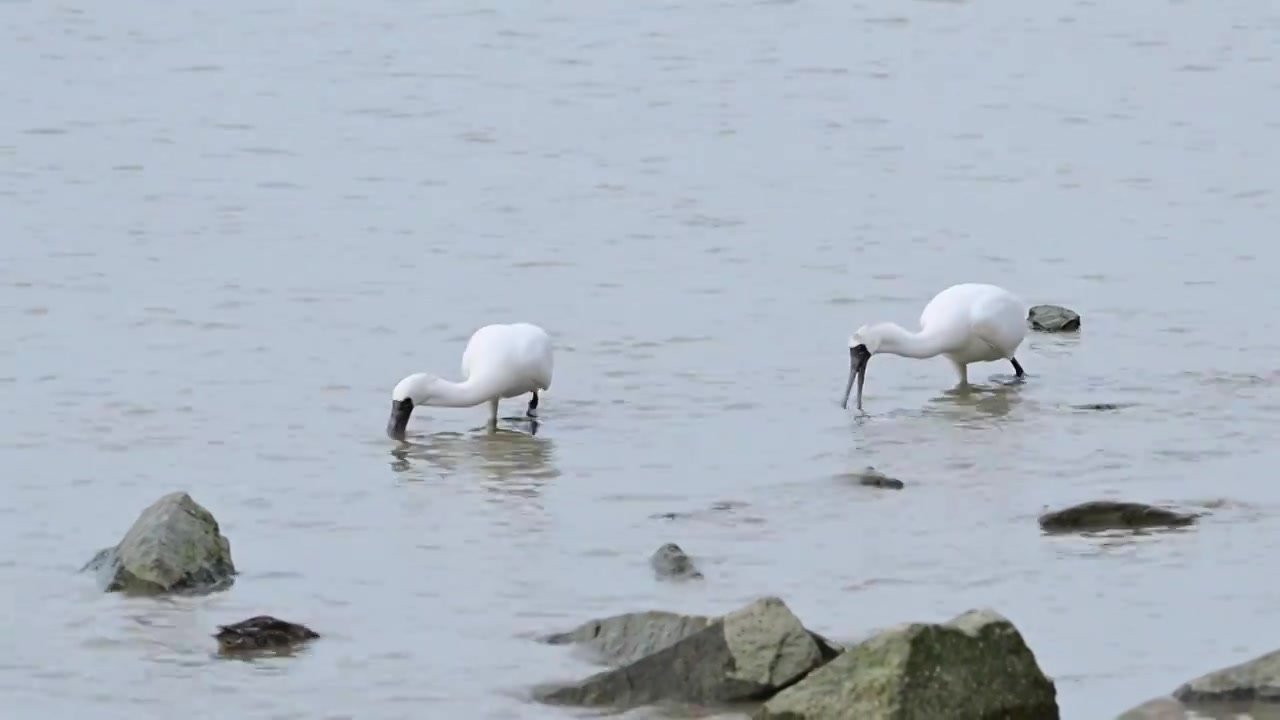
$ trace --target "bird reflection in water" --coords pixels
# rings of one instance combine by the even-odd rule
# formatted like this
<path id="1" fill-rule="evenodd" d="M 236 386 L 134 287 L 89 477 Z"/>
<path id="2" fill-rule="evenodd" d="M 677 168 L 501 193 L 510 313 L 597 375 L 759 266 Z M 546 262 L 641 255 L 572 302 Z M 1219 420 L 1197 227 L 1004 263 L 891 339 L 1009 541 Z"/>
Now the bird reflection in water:
<path id="1" fill-rule="evenodd" d="M 958 420 L 973 419 L 973 411 L 977 411 L 985 420 L 999 420 L 1009 415 L 1013 408 L 1022 402 L 1021 392 L 1026 386 L 1019 383 L 1007 383 L 996 380 L 990 385 L 982 385 L 972 384 L 947 390 L 930 400 L 931 408 L 926 413 L 940 415 Z"/>
<path id="2" fill-rule="evenodd" d="M 536 495 L 541 484 L 560 475 L 554 459 L 555 449 L 554 442 L 548 438 L 511 430 L 487 428 L 474 433 L 438 432 L 401 442 L 391 452 L 393 459 L 389 465 L 394 472 L 417 476 L 408 479 L 425 480 L 422 464 L 430 466 L 437 474 L 446 476 L 464 472 L 475 472 L 485 479 L 499 482 L 492 488 L 505 493 Z"/>

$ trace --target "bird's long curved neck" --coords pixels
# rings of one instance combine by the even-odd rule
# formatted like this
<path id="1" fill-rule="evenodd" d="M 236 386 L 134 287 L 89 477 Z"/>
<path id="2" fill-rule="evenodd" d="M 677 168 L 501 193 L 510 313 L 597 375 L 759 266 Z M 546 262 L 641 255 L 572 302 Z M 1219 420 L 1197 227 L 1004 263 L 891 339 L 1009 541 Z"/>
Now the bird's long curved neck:
<path id="1" fill-rule="evenodd" d="M 430 404 L 434 406 L 445 407 L 471 407 L 491 399 L 498 390 L 496 383 L 484 377 L 473 377 L 461 382 L 453 382 L 441 379 L 437 381 Z"/>
<path id="2" fill-rule="evenodd" d="M 917 332 L 911 332 L 893 323 L 886 323 L 881 327 L 882 337 L 879 352 L 920 359 L 933 357 L 942 354 L 945 349 L 945 339 L 937 333 L 924 330 Z"/>

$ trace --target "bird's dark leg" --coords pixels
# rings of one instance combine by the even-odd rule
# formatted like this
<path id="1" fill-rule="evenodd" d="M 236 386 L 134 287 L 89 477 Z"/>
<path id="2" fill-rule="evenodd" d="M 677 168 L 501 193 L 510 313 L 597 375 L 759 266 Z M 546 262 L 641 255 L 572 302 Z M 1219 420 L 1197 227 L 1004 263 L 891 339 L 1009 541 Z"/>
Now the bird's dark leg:
<path id="1" fill-rule="evenodd" d="M 1024 370 L 1020 364 L 1015 358 L 1011 357 L 1010 359 L 1015 371 L 1016 376 L 1020 378 L 1024 376 L 1025 374 Z"/>
<path id="2" fill-rule="evenodd" d="M 530 418 L 536 418 L 537 414 L 536 410 L 538 406 L 538 395 L 537 391 L 534 391 L 530 400 L 526 414 Z"/>

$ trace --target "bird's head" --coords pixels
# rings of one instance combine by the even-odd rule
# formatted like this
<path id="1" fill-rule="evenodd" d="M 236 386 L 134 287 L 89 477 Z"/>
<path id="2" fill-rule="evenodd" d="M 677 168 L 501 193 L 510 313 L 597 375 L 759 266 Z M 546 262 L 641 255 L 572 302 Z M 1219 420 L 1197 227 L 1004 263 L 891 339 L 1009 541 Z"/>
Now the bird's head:
<path id="1" fill-rule="evenodd" d="M 415 407 L 422 405 L 430 405 L 435 396 L 435 389 L 439 380 L 436 376 L 426 373 L 415 373 L 404 378 L 393 388 L 391 411 L 387 426 L 387 434 L 394 439 L 404 440 L 408 422 Z"/>
<path id="2" fill-rule="evenodd" d="M 857 392 L 855 400 L 855 407 L 861 411 L 863 387 L 865 382 L 867 366 L 872 355 L 880 351 L 885 335 L 880 325 L 863 325 L 849 339 L 849 346 L 850 366 L 847 384 L 842 401 L 842 408 L 847 408 L 848 400 L 856 379 L 857 383 Z"/>
<path id="3" fill-rule="evenodd" d="M 884 324 L 874 324 L 862 326 L 850 336 L 848 345 L 850 349 L 863 346 L 868 353 L 873 355 L 879 352 L 885 339 Z"/>

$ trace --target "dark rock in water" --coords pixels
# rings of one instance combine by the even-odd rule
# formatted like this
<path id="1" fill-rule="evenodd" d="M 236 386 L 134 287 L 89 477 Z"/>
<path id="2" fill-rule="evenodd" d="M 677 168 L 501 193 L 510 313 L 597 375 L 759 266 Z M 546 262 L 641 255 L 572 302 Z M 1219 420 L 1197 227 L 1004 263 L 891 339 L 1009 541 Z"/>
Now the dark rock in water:
<path id="1" fill-rule="evenodd" d="M 1071 406 L 1075 409 L 1093 411 L 1112 411 L 1121 409 L 1122 405 L 1114 403 L 1084 403 Z"/>
<path id="2" fill-rule="evenodd" d="M 1193 708 L 1200 704 L 1232 702 L 1246 702 L 1280 704 L 1280 649 L 1208 674 L 1185 683 L 1171 694 L 1174 698 Z"/>
<path id="3" fill-rule="evenodd" d="M 1065 332 L 1079 330 L 1081 322 L 1079 314 L 1067 308 L 1054 305 L 1036 305 L 1029 309 L 1027 319 L 1032 329 L 1045 332 Z"/>
<path id="4" fill-rule="evenodd" d="M 887 629 L 853 647 L 773 697 L 752 716 L 754 720 L 843 720 L 847 718 L 956 720 L 997 719 L 1056 720 L 1059 716 L 1054 683 L 1044 675 L 1017 629 L 1008 620 L 991 610 L 972 610 L 944 624 L 910 623 Z"/>
<path id="5" fill-rule="evenodd" d="M 544 640 L 551 644 L 574 644 L 587 651 L 592 660 L 614 667 L 628 664 L 666 648 L 702 630 L 715 621 L 716 617 L 679 614 L 661 611 L 648 611 L 623 614 L 589 621 L 570 631 L 551 635 Z"/>
<path id="6" fill-rule="evenodd" d="M 675 543 L 668 543 L 663 545 L 654 552 L 650 559 L 650 563 L 657 575 L 664 578 L 681 579 L 702 579 L 703 575 L 695 566 L 687 554 Z"/>
<path id="7" fill-rule="evenodd" d="M 289 622 L 269 616 L 257 616 L 231 625 L 220 625 L 218 631 L 214 636 L 218 641 L 220 653 L 234 653 L 290 649 L 303 642 L 319 637 L 318 633 L 302 625 Z"/>
<path id="8" fill-rule="evenodd" d="M 1115 529 L 1136 529 L 1162 527 L 1181 527 L 1193 524 L 1200 515 L 1189 513 L 1183 513 L 1168 509 L 1140 503 L 1109 501 L 1094 501 L 1082 503 L 1062 510 L 1046 513 L 1039 518 L 1040 528 L 1050 532 L 1091 531 Z"/>
<path id="9" fill-rule="evenodd" d="M 117 546 L 99 551 L 82 569 L 95 571 L 104 590 L 138 593 L 198 593 L 224 589 L 232 584 L 236 573 L 227 538 L 222 535 L 213 516 L 184 492 L 175 492 L 164 496 L 144 510 Z"/>
<path id="10" fill-rule="evenodd" d="M 641 657 L 620 668 L 599 673 L 577 683 L 537 689 L 536 696 L 544 702 L 569 705 L 626 708 L 662 702 L 729 703 L 764 698 L 789 685 L 822 664 L 823 652 L 810 634 L 780 598 L 767 597 L 709 622 L 705 627 L 653 653 Z"/>
<path id="11" fill-rule="evenodd" d="M 851 474 L 851 477 L 857 481 L 857 483 L 864 486 L 898 490 L 903 489 L 904 483 L 898 479 L 890 477 L 870 466 L 866 466 L 863 470 Z"/>

